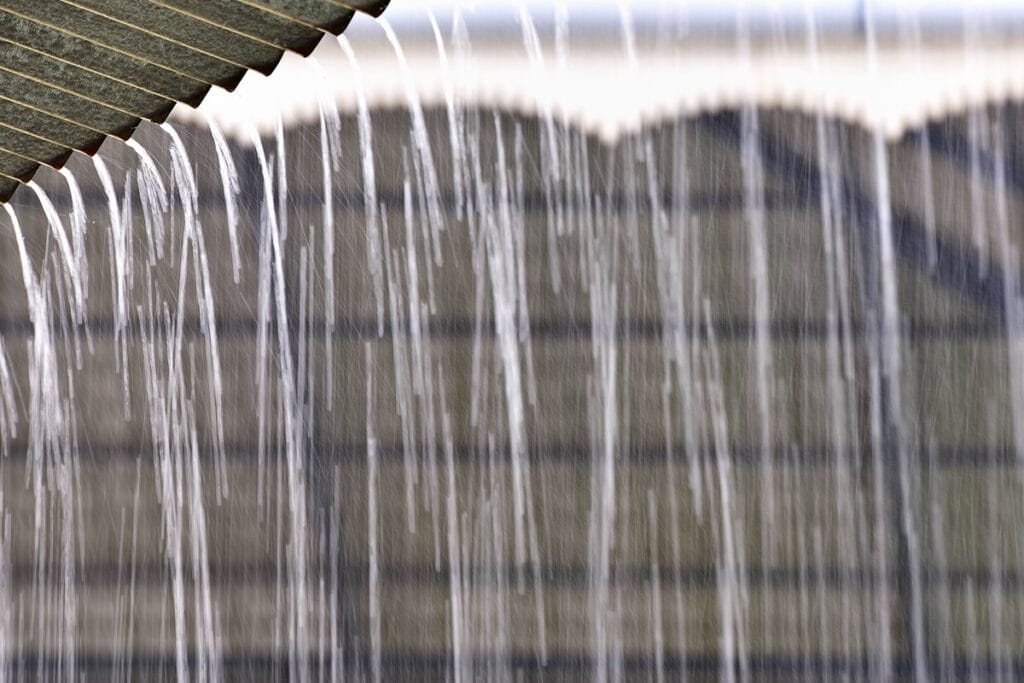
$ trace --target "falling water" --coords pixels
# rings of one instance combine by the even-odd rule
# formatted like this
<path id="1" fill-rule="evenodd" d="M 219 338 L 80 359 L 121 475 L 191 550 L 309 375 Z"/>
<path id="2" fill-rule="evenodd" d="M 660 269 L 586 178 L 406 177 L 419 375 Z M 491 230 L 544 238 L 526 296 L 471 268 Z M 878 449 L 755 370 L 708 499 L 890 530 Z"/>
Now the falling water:
<path id="1" fill-rule="evenodd" d="M 577 60 L 623 64 L 607 81 L 653 79 L 664 51 L 696 54 L 690 23 L 652 31 L 642 12 L 618 1 L 610 36 L 598 51 L 584 39 L 589 26 L 560 2 L 548 20 L 517 3 L 502 36 L 475 33 L 471 13 L 423 14 L 419 38 L 383 21 L 317 59 L 314 119 L 236 131 L 209 114 L 203 126 L 142 124 L 136 138 L 38 177 L 4 206 L 0 363 L 0 680 L 522 680 L 1013 680 L 1024 676 L 1024 474 L 1024 281 L 1018 225 L 1024 196 L 1020 106 L 999 102 L 949 113 L 901 136 L 843 118 L 825 102 L 798 111 L 764 104 L 758 61 L 798 52 L 813 84 L 828 85 L 832 28 L 818 22 L 809 3 L 792 29 L 765 29 L 745 20 L 725 40 L 737 87 L 713 112 L 660 103 L 660 118 L 632 120 L 613 137 L 592 135 L 568 96 Z M 473 65 L 501 38 L 502 55 L 537 84 L 511 107 L 482 101 L 469 85 Z M 880 87 L 893 49 L 916 51 L 919 71 L 930 57 L 921 25 L 903 45 L 868 2 L 860 39 L 865 73 Z M 364 62 L 370 34 L 393 63 L 390 108 L 372 95 L 380 69 Z M 987 27 L 971 24 L 957 50 L 980 50 Z M 353 89 L 349 110 L 333 99 L 339 79 Z"/>
<path id="2" fill-rule="evenodd" d="M 366 99 L 364 83 L 356 56 L 345 36 L 340 36 L 338 40 L 352 68 L 357 101 L 358 123 L 364 209 L 366 216 L 366 248 L 373 285 L 373 291 L 377 315 L 378 333 L 382 335 L 384 324 L 383 260 L 378 219 L 378 206 L 372 136 L 372 123 Z M 333 292 L 326 297 L 333 297 Z"/>

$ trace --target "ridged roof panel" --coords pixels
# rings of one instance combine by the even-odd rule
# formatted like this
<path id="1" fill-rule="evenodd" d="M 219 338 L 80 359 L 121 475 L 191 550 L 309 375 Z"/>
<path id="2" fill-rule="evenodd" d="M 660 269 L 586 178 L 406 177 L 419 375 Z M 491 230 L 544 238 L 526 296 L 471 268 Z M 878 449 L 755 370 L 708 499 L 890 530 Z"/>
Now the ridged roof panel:
<path id="1" fill-rule="evenodd" d="M 92 154 L 108 135 L 128 138 L 143 118 L 161 123 L 178 101 L 196 106 L 214 84 L 231 91 L 250 68 L 268 75 L 276 67 L 286 49 L 308 56 L 326 31 L 337 35 L 347 27 L 356 11 L 379 15 L 388 3 L 380 0 L 0 0 L 0 201 L 6 201 L 20 183 L 30 180 L 41 163 L 60 168 L 75 149 Z"/>

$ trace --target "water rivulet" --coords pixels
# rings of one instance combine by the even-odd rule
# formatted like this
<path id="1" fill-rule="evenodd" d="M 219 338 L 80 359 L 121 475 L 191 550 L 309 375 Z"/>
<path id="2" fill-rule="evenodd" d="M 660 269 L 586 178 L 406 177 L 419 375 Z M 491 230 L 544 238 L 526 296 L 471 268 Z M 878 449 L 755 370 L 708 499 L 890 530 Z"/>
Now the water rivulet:
<path id="1" fill-rule="evenodd" d="M 339 113 L 325 97 L 315 121 L 227 138 L 215 126 L 145 125 L 133 143 L 109 142 L 96 160 L 82 158 L 18 191 L 0 225 L 0 678 L 130 680 L 511 680 L 525 678 L 725 680 L 1010 680 L 1024 674 L 1024 542 L 1024 298 L 1020 260 L 1024 164 L 1017 142 L 1024 117 L 1013 104 L 975 108 L 892 140 L 828 116 L 739 104 L 714 113 L 667 117 L 611 142 L 586 135 L 542 92 L 532 116 L 465 103 L 451 87 L 440 107 L 420 102 L 414 72 L 402 57 L 397 109 L 372 108 L 360 73 L 356 113 Z M 549 44 L 523 12 L 523 69 L 558 70 L 564 30 Z M 473 61 L 464 26 L 442 31 L 435 22 L 439 64 Z M 642 79 L 645 52 L 628 30 L 622 56 Z M 400 52 L 399 40 L 386 24 L 379 40 Z M 341 47 L 359 74 L 356 49 Z"/>

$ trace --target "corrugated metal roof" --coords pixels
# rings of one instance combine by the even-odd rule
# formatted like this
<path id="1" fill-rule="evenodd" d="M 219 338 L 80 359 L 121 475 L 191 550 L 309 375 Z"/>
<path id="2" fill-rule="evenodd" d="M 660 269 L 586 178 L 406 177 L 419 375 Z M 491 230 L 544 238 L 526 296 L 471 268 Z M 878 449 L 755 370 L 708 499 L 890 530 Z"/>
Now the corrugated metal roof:
<path id="1" fill-rule="evenodd" d="M 110 134 L 127 140 L 142 119 L 163 122 L 178 101 L 196 106 L 214 85 L 232 91 L 249 68 L 269 75 L 287 49 L 307 56 L 326 33 L 342 33 L 357 10 L 379 16 L 390 0 L 0 0 L 0 200 L 6 201 L 20 182 L 28 182 L 42 163 L 60 168 L 75 149 L 92 154 Z"/>

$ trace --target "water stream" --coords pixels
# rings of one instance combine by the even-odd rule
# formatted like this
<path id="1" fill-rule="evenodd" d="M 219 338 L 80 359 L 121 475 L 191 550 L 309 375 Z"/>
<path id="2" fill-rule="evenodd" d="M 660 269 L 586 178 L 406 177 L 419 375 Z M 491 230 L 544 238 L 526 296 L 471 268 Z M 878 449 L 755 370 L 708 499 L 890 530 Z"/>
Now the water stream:
<path id="1" fill-rule="evenodd" d="M 1003 102 L 951 114 L 895 140 L 818 111 L 768 109 L 750 96 L 714 112 L 666 116 L 610 142 L 585 133 L 546 89 L 523 112 L 463 101 L 456 85 L 481 48 L 458 12 L 450 26 L 423 12 L 445 98 L 424 102 L 399 31 L 381 20 L 378 40 L 395 54 L 401 107 L 371 107 L 356 45 L 339 38 L 357 104 L 348 114 L 323 93 L 314 120 L 228 136 L 209 115 L 204 126 L 144 124 L 136 138 L 39 177 L 7 204 L 0 230 L 0 452 L 0 680 L 669 680 L 1013 680 L 1024 675 L 1024 435 L 1024 301 L 1018 229 L 1024 191 L 1019 106 Z M 519 5 L 514 60 L 539 77 L 566 75 L 579 25 L 562 5 L 547 29 Z M 650 36 L 622 2 L 613 49 L 641 80 L 652 50 L 668 50 L 683 26 Z M 741 25 L 735 49 L 753 85 L 755 60 L 784 33 L 753 35 Z M 827 43 L 809 18 L 799 39 L 816 79 Z M 869 12 L 862 41 L 869 70 L 880 73 L 882 50 Z M 336 73 L 315 62 L 326 94 Z M 919 31 L 905 48 L 923 50 Z"/>

